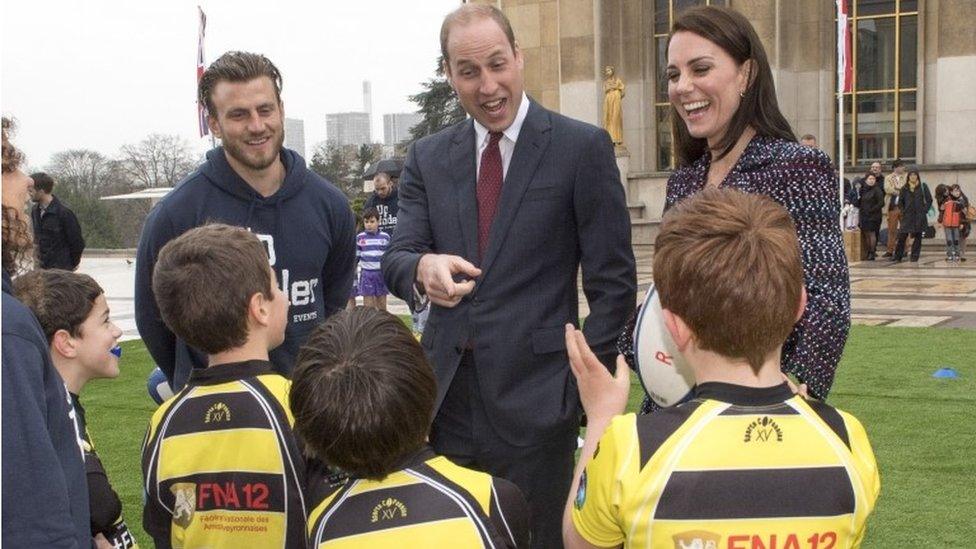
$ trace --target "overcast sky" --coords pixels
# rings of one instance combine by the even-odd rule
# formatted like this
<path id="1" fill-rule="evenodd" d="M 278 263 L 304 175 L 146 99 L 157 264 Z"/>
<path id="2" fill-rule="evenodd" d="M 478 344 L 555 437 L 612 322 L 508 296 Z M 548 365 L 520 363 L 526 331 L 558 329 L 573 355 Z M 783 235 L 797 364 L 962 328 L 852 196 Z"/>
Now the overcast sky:
<path id="1" fill-rule="evenodd" d="M 382 141 L 382 114 L 417 110 L 406 96 L 420 91 L 420 83 L 432 77 L 439 49 L 438 34 L 442 17 L 460 4 L 459 0 L 343 0 L 289 1 L 219 0 L 87 1 L 2 0 L 2 64 L 0 68 L 0 111 L 19 120 L 16 144 L 27 154 L 30 167 L 45 167 L 52 153 L 71 148 L 90 148 L 111 156 L 124 144 L 137 142 L 152 132 L 182 135 L 198 152 L 208 149 L 209 140 L 198 138 L 195 100 L 198 3 L 207 15 L 205 54 L 207 63 L 231 48 L 267 54 L 284 75 L 283 98 L 287 117 L 304 119 L 308 155 L 316 143 L 325 139 L 325 112 L 363 111 L 362 80 L 372 81 L 373 140 Z"/>

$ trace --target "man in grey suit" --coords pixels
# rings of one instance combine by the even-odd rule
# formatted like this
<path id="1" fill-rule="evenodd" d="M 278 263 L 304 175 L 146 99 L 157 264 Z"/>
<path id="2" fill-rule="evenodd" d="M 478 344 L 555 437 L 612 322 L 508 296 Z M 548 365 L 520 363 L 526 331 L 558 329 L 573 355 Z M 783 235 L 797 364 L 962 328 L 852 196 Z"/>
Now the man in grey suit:
<path id="1" fill-rule="evenodd" d="M 413 144 L 401 176 L 398 229 L 381 265 L 388 288 L 417 310 L 428 298 L 433 306 L 421 343 L 434 367 L 438 385 L 438 407 L 430 438 L 435 450 L 459 463 L 509 479 L 521 488 L 530 504 L 534 547 L 561 547 L 560 514 L 570 485 L 580 417 L 579 395 L 568 364 L 564 340 L 565 323 L 578 324 L 577 272 L 582 267 L 583 288 L 591 310 L 583 329 L 588 341 L 603 362 L 613 370 L 615 338 L 635 308 L 636 278 L 628 215 L 610 138 L 605 131 L 546 110 L 526 97 L 523 90 L 523 59 L 506 16 L 494 6 L 468 3 L 446 17 L 441 30 L 441 46 L 448 78 L 470 118 Z"/>

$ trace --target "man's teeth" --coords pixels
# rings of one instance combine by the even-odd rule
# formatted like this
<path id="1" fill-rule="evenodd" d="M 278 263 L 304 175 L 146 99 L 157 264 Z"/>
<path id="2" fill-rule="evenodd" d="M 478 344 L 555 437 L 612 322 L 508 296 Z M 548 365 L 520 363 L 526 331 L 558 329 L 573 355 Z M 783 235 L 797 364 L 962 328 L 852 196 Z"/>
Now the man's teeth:
<path id="1" fill-rule="evenodd" d="M 253 145 L 258 145 L 262 144 L 268 140 L 268 138 L 266 137 L 261 139 L 255 140 L 247 141 L 248 144 Z"/>
<path id="2" fill-rule="evenodd" d="M 698 101 L 696 102 L 683 104 L 683 106 L 687 112 L 689 112 L 706 107 L 711 103 L 706 100 L 702 101 Z"/>
<path id="3" fill-rule="evenodd" d="M 499 99 L 494 101 L 488 102 L 483 104 L 484 108 L 488 110 L 493 110 L 499 107 L 500 107 L 504 100 L 505 99 Z"/>

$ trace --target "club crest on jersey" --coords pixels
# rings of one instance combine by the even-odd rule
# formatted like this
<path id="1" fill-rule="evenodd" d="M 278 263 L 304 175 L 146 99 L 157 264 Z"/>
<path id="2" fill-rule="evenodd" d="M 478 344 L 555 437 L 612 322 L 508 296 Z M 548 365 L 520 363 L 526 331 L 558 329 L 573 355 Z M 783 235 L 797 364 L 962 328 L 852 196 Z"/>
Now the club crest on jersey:
<path id="1" fill-rule="evenodd" d="M 587 485 L 587 477 L 586 470 L 584 470 L 581 475 L 580 481 L 574 501 L 574 506 L 577 510 L 581 510 L 584 504 L 586 499 Z"/>
<path id="2" fill-rule="evenodd" d="M 184 529 L 188 527 L 192 521 L 195 512 L 196 500 L 196 483 L 181 482 L 173 484 L 170 489 L 175 498 L 172 519 L 173 523 Z"/>
<path id="3" fill-rule="evenodd" d="M 744 434 L 744 442 L 747 443 L 754 441 L 759 442 L 766 442 L 774 440 L 777 442 L 783 442 L 783 431 L 775 421 L 766 415 L 749 424 Z"/>
<path id="4" fill-rule="evenodd" d="M 390 520 L 398 518 L 407 518 L 407 507 L 401 502 L 394 498 L 386 498 L 374 507 L 371 514 L 371 522 L 374 523 L 384 520 Z"/>
<path id="5" fill-rule="evenodd" d="M 712 532 L 701 530 L 694 530 L 679 533 L 672 536 L 674 543 L 674 549 L 717 549 L 721 539 L 720 535 Z"/>
<path id="6" fill-rule="evenodd" d="M 221 422 L 231 421 L 231 412 L 228 406 L 222 402 L 217 402 L 209 407 L 205 415 L 204 423 Z"/>

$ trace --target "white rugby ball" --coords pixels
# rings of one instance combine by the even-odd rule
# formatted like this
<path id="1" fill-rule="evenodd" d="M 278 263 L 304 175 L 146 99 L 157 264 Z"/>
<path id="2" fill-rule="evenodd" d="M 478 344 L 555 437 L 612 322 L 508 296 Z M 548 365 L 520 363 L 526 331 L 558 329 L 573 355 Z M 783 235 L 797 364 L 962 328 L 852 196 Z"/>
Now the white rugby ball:
<path id="1" fill-rule="evenodd" d="M 647 394 L 660 406 L 667 407 L 681 402 L 689 396 L 695 384 L 693 372 L 679 352 L 665 325 L 659 296 L 653 284 L 650 285 L 635 325 L 633 340 L 635 361 L 640 381 Z"/>

